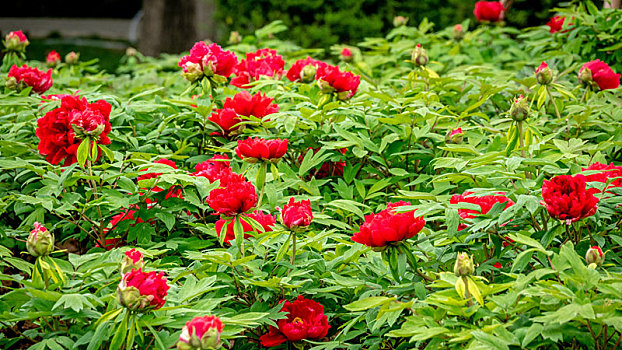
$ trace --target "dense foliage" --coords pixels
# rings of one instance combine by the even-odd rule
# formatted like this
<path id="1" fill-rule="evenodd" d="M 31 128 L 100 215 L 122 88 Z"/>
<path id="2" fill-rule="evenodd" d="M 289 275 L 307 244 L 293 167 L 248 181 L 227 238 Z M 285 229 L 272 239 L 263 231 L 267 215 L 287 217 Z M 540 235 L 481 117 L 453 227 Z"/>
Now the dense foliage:
<path id="1" fill-rule="evenodd" d="M 564 10 L 565 24 L 553 33 L 547 25 L 521 31 L 497 21 L 475 24 L 466 19 L 460 25 L 433 32 L 427 21 L 394 27 L 383 37 L 366 38 L 355 46 L 335 46 L 333 63 L 306 56 L 315 53 L 274 37 L 287 29 L 281 22 L 271 23 L 232 47 L 198 42 L 188 53 L 149 58 L 129 49 L 116 74 L 101 72 L 96 61 L 82 62 L 77 54 L 30 58 L 27 38 L 17 31 L 6 37 L 0 91 L 0 349 L 17 349 L 255 349 L 266 347 L 309 349 L 616 349 L 622 340 L 622 116 L 619 11 L 598 9 L 589 2 Z"/>

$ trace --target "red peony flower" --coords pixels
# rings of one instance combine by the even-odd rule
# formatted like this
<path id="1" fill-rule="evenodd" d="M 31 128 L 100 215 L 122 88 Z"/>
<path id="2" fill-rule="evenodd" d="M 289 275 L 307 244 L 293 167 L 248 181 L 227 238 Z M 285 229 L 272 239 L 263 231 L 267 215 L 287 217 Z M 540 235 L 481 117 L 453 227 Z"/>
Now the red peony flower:
<path id="1" fill-rule="evenodd" d="M 550 29 L 550 33 L 555 33 L 562 30 L 563 25 L 566 18 L 565 16 L 554 16 L 548 21 L 547 25 L 548 25 Z"/>
<path id="2" fill-rule="evenodd" d="M 201 317 L 196 317 L 186 323 L 182 330 L 181 334 L 178 341 L 187 345 L 178 344 L 177 349 L 195 349 L 199 350 L 204 349 L 216 349 L 220 348 L 220 336 L 224 326 L 221 320 L 215 316 L 205 316 Z"/>
<path id="3" fill-rule="evenodd" d="M 223 51 L 221 47 L 214 43 L 208 46 L 203 40 L 195 43 L 191 50 L 189 55 L 182 57 L 177 65 L 183 68 L 184 74 L 188 80 L 195 81 L 204 76 L 210 77 L 214 75 L 229 77 L 232 73 L 234 68 L 238 63 L 237 55 L 230 51 Z"/>
<path id="4" fill-rule="evenodd" d="M 463 219 L 468 219 L 473 218 L 480 214 L 487 214 L 496 203 L 506 203 L 504 210 L 515 204 L 513 201 L 506 197 L 504 192 L 498 192 L 497 195 L 474 196 L 472 192 L 467 191 L 460 195 L 455 195 L 451 197 L 450 204 L 465 203 L 472 203 L 480 206 L 480 210 L 462 209 L 458 209 L 459 216 Z M 461 230 L 467 227 L 467 225 L 460 223 L 458 230 Z"/>
<path id="5" fill-rule="evenodd" d="M 148 308 L 160 309 L 165 304 L 166 300 L 167 292 L 169 288 L 166 278 L 163 272 L 158 273 L 154 272 L 143 272 L 142 269 L 134 269 L 124 275 L 117 289 L 117 293 L 120 303 L 124 306 L 132 310 L 142 310 Z"/>
<path id="6" fill-rule="evenodd" d="M 176 186 L 174 186 L 169 189 L 169 191 L 165 197 L 165 199 L 172 197 L 178 198 L 182 198 L 182 189 Z M 154 178 L 157 178 L 163 174 L 161 173 L 148 173 L 140 175 L 137 179 L 137 181 L 146 180 Z M 164 158 L 154 161 L 155 163 L 168 165 L 174 169 L 177 169 L 177 167 L 173 161 Z M 157 193 L 163 191 L 163 189 L 157 186 L 155 186 L 150 190 Z M 149 169 L 142 169 L 139 171 L 144 172 Z"/>
<path id="7" fill-rule="evenodd" d="M 395 203 L 389 203 L 386 209 L 378 213 L 365 216 L 365 221 L 361 226 L 359 231 L 352 236 L 352 240 L 370 247 L 383 247 L 394 242 L 398 242 L 415 236 L 424 226 L 425 222 L 422 217 L 415 217 L 414 212 L 395 213 L 394 209 L 398 207 L 410 205 L 410 202 L 399 201 Z"/>
<path id="8" fill-rule="evenodd" d="M 221 178 L 220 187 L 211 191 L 207 199 L 208 205 L 218 214 L 231 217 L 248 211 L 257 204 L 258 198 L 256 191 L 255 186 L 245 180 L 243 175 L 237 174 L 233 172 Z"/>
<path id="9" fill-rule="evenodd" d="M 505 9 L 501 1 L 478 1 L 475 5 L 474 11 L 473 12 L 478 21 L 498 22 L 503 20 L 504 12 Z"/>
<path id="10" fill-rule="evenodd" d="M 574 176 L 568 175 L 561 175 L 553 177 L 550 181 L 543 180 L 542 191 L 543 203 L 551 217 L 564 221 L 568 224 L 589 216 L 594 215 L 597 209 L 598 199 L 593 194 L 596 190 L 586 190 L 586 177 L 580 174 Z"/>
<path id="11" fill-rule="evenodd" d="M 86 135 L 92 136 L 98 144 L 106 145 L 111 143 L 107 135 L 111 129 L 109 121 L 109 116 L 111 109 L 111 105 L 103 99 L 93 103 L 88 103 L 86 99 L 71 95 L 66 95 L 61 98 L 61 106 L 48 112 L 43 117 L 38 119 L 36 134 L 40 141 L 38 147 L 39 153 L 46 156 L 46 160 L 52 164 L 57 164 L 64 159 L 64 166 L 77 162 L 76 151 L 82 140 Z"/>
<path id="12" fill-rule="evenodd" d="M 238 140 L 237 143 L 238 146 L 235 151 L 239 158 L 253 163 L 258 160 L 271 161 L 278 161 L 286 153 L 288 145 L 288 139 L 283 140 L 279 139 L 274 139 L 268 140 L 261 138 L 252 138 L 250 137 L 246 140 Z"/>
<path id="13" fill-rule="evenodd" d="M 592 85 L 596 84 L 600 90 L 615 89 L 620 85 L 620 74 L 616 74 L 606 63 L 597 59 L 586 63 L 582 67 L 579 72 L 579 80 L 586 83 L 592 83 Z"/>
<path id="14" fill-rule="evenodd" d="M 130 249 L 132 250 L 129 250 L 124 253 L 127 258 L 131 260 L 134 264 L 138 263 L 139 261 L 143 259 L 143 254 L 139 251 L 135 249 Z"/>
<path id="15" fill-rule="evenodd" d="M 600 171 L 602 172 L 586 175 L 586 182 L 599 182 L 606 183 L 610 179 L 614 179 L 610 184 L 608 188 L 613 187 L 622 187 L 622 166 L 615 166 L 612 162 L 608 165 L 599 163 L 593 163 L 587 168 L 582 168 L 582 171 Z"/>
<path id="16" fill-rule="evenodd" d="M 195 172 L 190 175 L 204 177 L 208 179 L 210 183 L 214 182 L 217 180 L 221 180 L 222 185 L 223 179 L 228 178 L 228 175 L 232 173 L 230 166 L 230 162 L 228 156 L 217 155 L 205 161 L 200 163 L 195 166 Z"/>
<path id="17" fill-rule="evenodd" d="M 245 215 L 257 221 L 262 227 L 264 232 L 272 232 L 272 227 L 276 222 L 275 217 L 269 214 L 266 214 L 258 210 L 257 210 L 250 214 Z M 231 240 L 235 239 L 234 226 L 234 221 L 230 220 L 226 227 L 226 231 L 224 241 L 225 243 L 230 244 Z M 252 226 L 242 219 L 241 221 L 245 239 L 252 237 L 251 233 L 256 232 Z M 215 224 L 215 230 L 219 237 L 225 224 L 227 220 L 221 217 Z"/>
<path id="18" fill-rule="evenodd" d="M 130 272 L 132 269 L 136 270 L 144 268 L 143 254 L 135 249 L 132 249 L 125 252 L 124 255 L 125 255 L 121 261 L 120 268 L 120 272 L 122 276 L 126 273 Z"/>
<path id="19" fill-rule="evenodd" d="M 338 98 L 341 100 L 346 100 L 351 98 L 356 93 L 360 83 L 360 77 L 350 72 L 340 72 L 339 67 L 326 64 L 318 66 L 316 78 L 323 92 L 328 93 L 336 93 Z"/>
<path id="20" fill-rule="evenodd" d="M 233 72 L 237 76 L 230 81 L 232 85 L 242 88 L 247 88 L 247 84 L 258 79 L 262 76 L 266 76 L 280 78 L 282 74 L 284 66 L 284 60 L 275 50 L 264 48 L 265 49 L 260 49 L 253 53 L 247 53 L 246 58 L 235 66 Z"/>
<path id="21" fill-rule="evenodd" d="M 285 301 L 281 311 L 287 313 L 287 319 L 282 319 L 277 321 L 277 327 L 270 326 L 268 333 L 260 337 L 261 344 L 266 347 L 272 347 L 277 346 L 287 341 L 297 341 L 305 339 L 320 339 L 326 336 L 330 327 L 322 305 L 313 300 L 304 298 L 303 296 L 298 296 L 294 302 Z"/>
<path id="22" fill-rule="evenodd" d="M 104 244 L 100 244 L 99 240 L 95 243 L 95 247 L 99 248 L 103 248 L 109 251 L 116 247 L 120 244 L 121 240 L 120 236 L 115 238 L 111 238 L 107 239 L 106 238 Z M 105 228 L 104 231 L 106 233 L 110 231 L 109 229 Z"/>
<path id="23" fill-rule="evenodd" d="M 501 269 L 503 266 L 498 262 L 497 262 L 492 266 L 498 269 Z"/>
<path id="24" fill-rule="evenodd" d="M 32 91 L 40 94 L 50 89 L 53 83 L 51 75 L 52 75 L 52 69 L 48 69 L 46 73 L 36 68 L 30 67 L 24 64 L 21 68 L 14 64 L 9 71 L 6 86 L 12 89 L 22 90 L 27 86 L 32 87 Z"/>
<path id="25" fill-rule="evenodd" d="M 55 50 L 51 50 L 53 51 L 49 52 L 46 58 L 46 62 L 47 66 L 52 67 L 56 67 L 61 62 L 61 58 L 59 54 Z"/>
<path id="26" fill-rule="evenodd" d="M 281 211 L 282 221 L 284 225 L 290 229 L 294 229 L 298 227 L 304 227 L 309 226 L 313 218 L 313 214 L 311 209 L 309 200 L 302 200 L 298 202 L 295 202 L 293 196 L 286 205 L 284 205 Z"/>
<path id="27" fill-rule="evenodd" d="M 317 67 L 325 63 L 314 59 L 310 57 L 305 58 L 307 59 L 301 59 L 297 60 L 287 72 L 286 76 L 289 80 L 293 82 L 300 81 L 308 83 L 314 80 L 317 71 Z M 309 68 L 306 67 L 309 66 Z"/>
<path id="28" fill-rule="evenodd" d="M 341 61 L 350 62 L 353 60 L 353 55 L 350 49 L 346 47 L 344 48 L 343 48 L 340 54 Z"/>
<path id="29" fill-rule="evenodd" d="M 223 131 L 224 136 L 227 136 L 238 128 L 237 124 L 243 121 L 243 117 L 253 116 L 257 118 L 262 119 L 270 114 L 278 112 L 279 108 L 277 104 L 272 103 L 273 99 L 259 93 L 252 95 L 246 91 L 239 92 L 232 98 L 227 98 L 224 103 L 222 109 L 215 109 L 214 113 L 208 119 L 219 126 Z"/>

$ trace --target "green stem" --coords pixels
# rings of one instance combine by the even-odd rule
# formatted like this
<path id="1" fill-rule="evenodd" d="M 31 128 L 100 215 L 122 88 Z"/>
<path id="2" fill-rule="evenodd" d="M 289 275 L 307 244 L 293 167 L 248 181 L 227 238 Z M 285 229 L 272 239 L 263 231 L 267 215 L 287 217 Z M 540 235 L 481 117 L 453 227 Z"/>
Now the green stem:
<path id="1" fill-rule="evenodd" d="M 550 87 L 548 85 L 546 88 L 548 96 L 549 96 L 554 107 L 556 114 L 559 120 L 560 118 L 561 120 L 561 115 L 559 110 L 558 109 L 554 96 L 552 95 L 550 91 Z"/>
<path id="2" fill-rule="evenodd" d="M 294 265 L 296 256 L 296 233 L 294 232 L 291 233 L 292 237 L 292 250 L 291 265 Z"/>
<path id="3" fill-rule="evenodd" d="M 521 150 L 521 157 L 525 158 L 525 151 L 524 149 L 525 145 L 524 134 L 523 125 L 523 121 L 519 121 L 517 124 L 517 126 L 519 130 L 519 146 Z"/>
<path id="4" fill-rule="evenodd" d="M 469 307 L 473 305 L 472 301 L 471 300 L 471 294 L 469 290 L 468 276 L 463 276 L 461 277 L 464 284 L 465 292 L 465 299 L 467 300 L 467 304 Z"/>

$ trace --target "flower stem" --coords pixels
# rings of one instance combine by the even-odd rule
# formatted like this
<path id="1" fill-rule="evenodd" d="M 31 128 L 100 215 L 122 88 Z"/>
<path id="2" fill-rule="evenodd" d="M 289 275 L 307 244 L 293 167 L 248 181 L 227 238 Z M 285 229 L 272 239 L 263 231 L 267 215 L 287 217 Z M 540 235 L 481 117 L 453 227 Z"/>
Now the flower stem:
<path id="1" fill-rule="evenodd" d="M 547 93 L 551 100 L 552 105 L 553 104 L 556 114 L 556 116 L 559 118 L 557 119 L 561 119 L 561 115 L 556 103 L 554 96 L 551 94 L 550 87 L 546 85 L 546 89 Z"/>
<path id="2" fill-rule="evenodd" d="M 524 149 L 525 145 L 524 134 L 523 125 L 523 121 L 519 121 L 517 124 L 517 126 L 519 130 L 519 145 L 521 152 L 521 157 L 525 158 L 525 151 Z"/>
<path id="3" fill-rule="evenodd" d="M 296 256 L 296 233 L 292 231 L 291 236 L 292 234 L 292 251 L 291 264 L 294 265 Z"/>

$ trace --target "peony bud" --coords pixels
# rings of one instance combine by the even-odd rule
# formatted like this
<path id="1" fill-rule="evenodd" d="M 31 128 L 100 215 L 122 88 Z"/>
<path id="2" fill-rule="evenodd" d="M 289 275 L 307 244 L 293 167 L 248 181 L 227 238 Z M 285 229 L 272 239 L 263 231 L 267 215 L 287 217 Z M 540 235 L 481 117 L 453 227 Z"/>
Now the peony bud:
<path id="1" fill-rule="evenodd" d="M 72 51 L 65 56 L 65 63 L 69 65 L 74 65 L 78 63 L 80 54 L 73 51 Z"/>
<path id="2" fill-rule="evenodd" d="M 353 60 L 353 55 L 350 49 L 346 47 L 347 48 L 343 48 L 340 55 L 341 60 L 345 62 L 352 62 Z"/>
<path id="3" fill-rule="evenodd" d="M 54 237 L 44 226 L 37 222 L 34 222 L 34 229 L 31 231 L 26 243 L 27 249 L 30 254 L 36 257 L 40 256 L 44 256 L 50 254 L 54 249 Z"/>
<path id="4" fill-rule="evenodd" d="M 125 55 L 129 57 L 134 57 L 138 55 L 138 50 L 132 47 L 128 47 L 126 50 Z"/>
<path id="5" fill-rule="evenodd" d="M 334 92 L 335 90 L 330 84 L 330 83 L 324 80 L 320 79 L 318 79 L 317 83 L 320 88 L 321 92 L 327 94 Z"/>
<path id="6" fill-rule="evenodd" d="M 50 51 L 52 52 L 49 52 L 46 58 L 46 62 L 47 66 L 52 68 L 57 66 L 61 62 L 61 58 L 59 54 L 54 50 Z"/>
<path id="7" fill-rule="evenodd" d="M 129 272 L 133 269 L 137 270 L 144 268 L 143 254 L 135 249 L 130 250 L 125 252 L 124 256 L 121 262 L 120 270 L 121 276 Z"/>
<path id="8" fill-rule="evenodd" d="M 454 271 L 455 275 L 459 277 L 468 276 L 474 273 L 475 268 L 472 260 L 467 253 L 463 252 L 462 253 L 458 253 L 454 267 Z"/>
<path id="9" fill-rule="evenodd" d="M 447 134 L 445 139 L 447 144 L 448 143 L 454 144 L 458 144 L 462 143 L 464 134 L 461 128 L 457 128 L 452 130 Z"/>
<path id="10" fill-rule="evenodd" d="M 16 31 L 10 32 L 5 36 L 4 45 L 7 50 L 13 51 L 24 52 L 27 45 L 29 45 L 29 42 L 25 35 L 21 31 Z"/>
<path id="11" fill-rule="evenodd" d="M 309 200 L 302 200 L 298 202 L 295 202 L 293 196 L 286 205 L 284 205 L 281 211 L 281 220 L 284 226 L 290 229 L 304 228 L 310 225 L 313 218 L 313 215 Z"/>
<path id="12" fill-rule="evenodd" d="M 158 309 L 162 307 L 166 300 L 167 292 L 169 288 L 163 272 L 157 273 L 152 271 L 147 273 L 142 271 L 142 269 L 137 269 L 124 274 L 117 288 L 117 299 L 120 304 L 132 311 L 144 311 L 150 309 Z"/>
<path id="13" fill-rule="evenodd" d="M 220 348 L 220 339 L 221 333 L 224 327 L 223 324 L 217 316 L 204 316 L 202 317 L 197 317 L 186 323 L 182 330 L 177 347 L 178 350 L 210 350 Z"/>
<path id="14" fill-rule="evenodd" d="M 200 64 L 197 63 L 187 62 L 184 68 L 185 68 L 183 73 L 181 74 L 190 82 L 194 82 L 202 78 L 204 74 L 203 70 Z"/>
<path id="15" fill-rule="evenodd" d="M 407 23 L 409 19 L 409 18 L 401 16 L 396 16 L 395 18 L 394 16 L 393 23 L 394 27 L 396 27 L 405 26 Z"/>
<path id="16" fill-rule="evenodd" d="M 547 85 L 551 83 L 552 82 L 553 74 L 551 70 L 545 62 L 542 62 L 540 66 L 537 68 L 536 73 L 536 78 L 538 83 L 543 85 Z"/>
<path id="17" fill-rule="evenodd" d="M 5 83 L 5 86 L 10 90 L 21 90 L 21 89 L 17 80 L 15 77 L 8 77 Z"/>
<path id="18" fill-rule="evenodd" d="M 236 31 L 232 31 L 230 34 L 228 42 L 230 44 L 239 44 L 241 41 L 242 40 L 240 34 Z"/>
<path id="19" fill-rule="evenodd" d="M 589 248 L 586 254 L 585 258 L 588 264 L 589 265 L 594 264 L 597 266 L 601 266 L 604 261 L 604 255 L 600 247 L 596 246 L 592 246 L 594 247 Z"/>
<path id="20" fill-rule="evenodd" d="M 584 83 L 586 85 L 591 85 L 593 81 L 593 78 L 591 70 L 588 68 L 583 68 L 585 69 L 581 69 L 578 76 L 580 82 Z"/>
<path id="21" fill-rule="evenodd" d="M 424 66 L 428 63 L 429 57 L 428 59 L 427 51 L 420 45 L 422 44 L 417 44 L 415 49 L 413 51 L 411 57 L 412 61 L 418 66 Z"/>
<path id="22" fill-rule="evenodd" d="M 300 72 L 300 76 L 301 82 L 305 83 L 309 83 L 314 82 L 317 71 L 317 66 L 313 64 L 309 64 L 305 66 L 304 66 L 302 70 Z"/>
<path id="23" fill-rule="evenodd" d="M 510 109 L 510 114 L 512 119 L 518 122 L 524 121 L 528 117 L 529 113 L 529 109 L 527 101 L 521 94 L 519 97 L 515 99 Z"/>
<path id="24" fill-rule="evenodd" d="M 460 40 L 463 38 L 464 34 L 463 28 L 462 24 L 456 24 L 453 28 L 453 35 L 455 40 Z"/>

